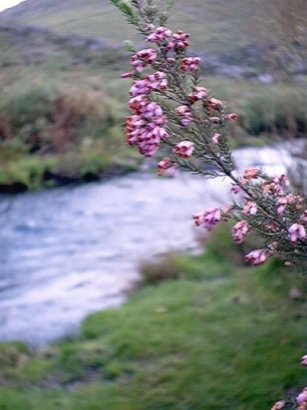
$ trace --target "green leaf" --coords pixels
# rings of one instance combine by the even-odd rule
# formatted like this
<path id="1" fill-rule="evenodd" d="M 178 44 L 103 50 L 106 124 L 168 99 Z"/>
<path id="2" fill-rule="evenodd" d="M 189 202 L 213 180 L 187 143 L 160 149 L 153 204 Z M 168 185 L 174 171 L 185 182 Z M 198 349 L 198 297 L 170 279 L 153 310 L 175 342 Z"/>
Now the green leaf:
<path id="1" fill-rule="evenodd" d="M 129 40 L 125 40 L 124 42 L 124 46 L 127 51 L 134 53 L 136 52 L 136 49 L 133 43 Z"/>
<path id="2" fill-rule="evenodd" d="M 136 25 L 140 22 L 139 21 L 138 18 L 133 9 L 126 1 L 122 0 L 110 0 L 112 4 L 116 7 L 124 14 L 127 19 L 129 23 Z"/>
<path id="3" fill-rule="evenodd" d="M 166 1 L 167 7 L 167 11 L 169 11 L 173 6 L 175 2 L 175 0 L 168 0 Z"/>
<path id="4" fill-rule="evenodd" d="M 110 0 L 111 2 L 114 6 L 119 8 L 119 4 L 121 0 Z"/>

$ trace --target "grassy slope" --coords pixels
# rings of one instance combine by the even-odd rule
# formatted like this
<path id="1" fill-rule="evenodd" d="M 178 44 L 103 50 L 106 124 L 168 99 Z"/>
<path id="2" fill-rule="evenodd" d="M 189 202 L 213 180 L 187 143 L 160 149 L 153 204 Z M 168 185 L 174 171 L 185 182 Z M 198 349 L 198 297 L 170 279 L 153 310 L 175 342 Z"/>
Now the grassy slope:
<path id="1" fill-rule="evenodd" d="M 171 26 L 187 30 L 193 36 L 193 45 L 198 51 L 230 54 L 239 47 L 255 42 L 254 25 L 262 15 L 261 9 L 254 0 L 210 0 L 177 0 L 172 13 Z M 118 13 L 108 0 L 94 0 L 83 2 L 76 0 L 65 1 L 63 5 L 59 2 L 44 1 L 48 8 L 39 7 L 38 3 L 30 0 L 28 10 L 32 3 L 34 12 L 24 13 L 18 17 L 19 22 L 47 26 L 61 33 L 69 34 L 74 32 L 82 35 L 102 37 L 120 43 L 126 38 L 136 38 L 135 32 L 119 17 Z M 28 8 L 25 4 L 24 11 Z"/>
<path id="2" fill-rule="evenodd" d="M 38 358 L 30 358 L 20 345 L 3 345 L 0 350 L 0 380 L 2 385 L 0 399 L 0 409 L 11 410 L 47 410 L 63 409 L 72 410 L 257 410 L 270 408 L 270 404 L 287 393 L 292 394 L 306 382 L 306 372 L 299 368 L 298 362 L 306 347 L 306 301 L 302 298 L 292 300 L 288 296 L 291 285 L 302 286 L 302 279 L 291 280 L 275 262 L 259 270 L 238 267 L 225 256 L 237 260 L 239 256 L 221 231 L 215 238 L 207 254 L 195 258 L 178 257 L 172 260 L 172 269 L 177 271 L 182 279 L 169 281 L 157 287 L 148 286 L 139 291 L 121 309 L 98 313 L 91 316 L 83 323 L 80 339 L 63 342 L 48 349 Z"/>
<path id="3" fill-rule="evenodd" d="M 0 150 L 1 165 L 0 174 L 0 185 L 22 184 L 30 188 L 40 187 L 43 183 L 44 173 L 48 171 L 68 179 L 77 179 L 89 174 L 98 175 L 119 168 L 127 170 L 137 165 L 136 155 L 127 147 L 123 137 L 122 129 L 125 113 L 123 109 L 124 94 L 126 90 L 117 92 L 115 97 L 110 81 L 116 79 L 119 91 L 121 86 L 118 81 L 123 64 L 115 51 L 110 55 L 109 49 L 96 56 L 91 54 L 91 64 L 86 63 L 81 52 L 47 40 L 37 35 L 22 42 L 5 33 L 0 32 L 0 62 L 2 66 L 0 74 L 0 134 L 3 118 L 11 129 L 13 138 L 1 143 Z M 50 121 L 53 109 L 52 102 L 61 96 L 66 97 L 75 104 L 79 116 L 81 120 L 75 132 L 76 141 L 69 147 L 68 151 L 56 155 L 52 152 L 38 152 L 34 155 L 29 155 L 27 151 L 31 145 L 27 140 L 38 131 L 41 139 L 50 139 L 54 120 Z M 25 60 L 23 48 L 27 47 L 29 59 Z M 80 145 L 79 141 L 86 139 L 86 143 Z"/>

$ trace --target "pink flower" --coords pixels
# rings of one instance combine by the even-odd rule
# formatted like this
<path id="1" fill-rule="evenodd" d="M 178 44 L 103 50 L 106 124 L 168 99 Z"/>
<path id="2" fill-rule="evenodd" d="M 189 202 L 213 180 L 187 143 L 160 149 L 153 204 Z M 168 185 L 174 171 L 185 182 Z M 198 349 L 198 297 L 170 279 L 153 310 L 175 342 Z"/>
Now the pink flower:
<path id="1" fill-rule="evenodd" d="M 148 94 L 149 93 L 148 84 L 146 80 L 142 79 L 143 80 L 138 80 L 134 82 L 130 90 L 130 95 L 133 97 L 140 95 Z"/>
<path id="2" fill-rule="evenodd" d="M 291 193 L 292 194 L 287 195 L 287 197 L 286 197 L 289 204 L 295 204 L 296 202 L 300 204 L 303 202 L 303 198 L 299 196 L 295 196 Z"/>
<path id="3" fill-rule="evenodd" d="M 256 203 L 248 201 L 243 208 L 243 213 L 247 215 L 247 214 L 254 215 L 257 213 L 257 207 Z"/>
<path id="4" fill-rule="evenodd" d="M 210 98 L 208 101 L 209 108 L 213 110 L 219 110 L 223 108 L 223 102 L 220 100 L 214 98 Z"/>
<path id="5" fill-rule="evenodd" d="M 237 222 L 232 229 L 232 235 L 234 242 L 238 244 L 242 243 L 245 237 L 248 232 L 249 228 L 249 226 L 248 222 L 244 221 L 239 221 L 241 222 Z"/>
<path id="6" fill-rule="evenodd" d="M 177 107 L 176 111 L 182 118 L 181 117 L 180 123 L 183 127 L 187 127 L 193 119 L 193 116 L 189 109 L 189 107 L 185 105 L 184 105 Z"/>
<path id="7" fill-rule="evenodd" d="M 211 117 L 210 120 L 213 124 L 219 124 L 221 121 L 219 117 Z"/>
<path id="8" fill-rule="evenodd" d="M 129 109 L 139 115 L 142 113 L 145 108 L 149 103 L 147 96 L 141 94 L 135 97 L 132 97 L 129 101 L 128 105 Z"/>
<path id="9" fill-rule="evenodd" d="M 282 184 L 287 187 L 291 186 L 290 185 L 290 183 L 288 177 L 284 175 L 280 175 L 279 177 L 275 177 L 273 180 L 275 183 Z"/>
<path id="10" fill-rule="evenodd" d="M 192 154 L 194 150 L 194 143 L 190 141 L 183 141 L 179 143 L 174 147 L 173 151 L 175 154 L 176 155 L 183 158 L 189 158 Z"/>
<path id="11" fill-rule="evenodd" d="M 167 138 L 167 134 L 164 128 L 161 127 L 152 123 L 149 123 L 139 115 L 132 115 L 127 119 L 125 127 L 125 132 L 128 144 L 131 145 L 136 145 L 139 150 L 141 154 L 147 157 L 151 157 L 155 154 L 159 147 L 161 140 Z"/>
<path id="12" fill-rule="evenodd" d="M 158 175 L 161 176 L 166 175 L 164 174 L 168 171 L 172 171 L 171 172 L 175 170 L 175 166 L 174 165 L 169 158 L 166 158 L 162 160 L 158 163 Z"/>
<path id="13" fill-rule="evenodd" d="M 155 102 L 150 102 L 143 108 L 142 113 L 142 117 L 147 120 L 149 120 L 158 125 L 161 125 L 165 124 L 166 120 L 165 116 L 163 114 L 162 107 Z"/>
<path id="14" fill-rule="evenodd" d="M 195 225 L 197 226 L 201 226 L 205 228 L 209 231 L 211 231 L 216 224 L 221 220 L 221 213 L 220 209 L 216 208 L 212 208 L 194 215 L 193 217 Z"/>
<path id="15" fill-rule="evenodd" d="M 194 91 L 193 93 L 189 95 L 189 99 L 191 103 L 194 103 L 203 99 L 207 97 L 207 89 L 203 87 L 195 87 Z"/>
<path id="16" fill-rule="evenodd" d="M 300 222 L 305 223 L 307 222 L 307 210 L 305 210 L 303 214 L 302 214 L 300 218 Z"/>
<path id="17" fill-rule="evenodd" d="M 307 355 L 304 355 L 301 359 L 301 364 L 303 367 L 307 367 Z"/>
<path id="18" fill-rule="evenodd" d="M 277 206 L 276 211 L 277 209 L 277 214 L 280 216 L 284 214 L 287 204 L 287 198 L 283 197 L 279 197 L 277 200 Z"/>
<path id="19" fill-rule="evenodd" d="M 180 52 L 184 51 L 189 45 L 188 38 L 189 40 L 189 34 L 185 33 L 181 31 L 177 31 L 177 33 L 173 34 L 173 47 L 175 51 Z"/>
<path id="20" fill-rule="evenodd" d="M 253 179 L 257 178 L 260 174 L 261 173 L 259 169 L 255 168 L 249 168 L 244 171 L 242 182 L 245 183 Z"/>
<path id="21" fill-rule="evenodd" d="M 219 142 L 221 135 L 218 133 L 214 133 L 211 139 L 212 143 L 215 144 L 219 144 Z"/>
<path id="22" fill-rule="evenodd" d="M 275 233 L 279 231 L 279 228 L 277 224 L 273 222 L 268 222 L 270 223 L 266 223 L 265 227 L 268 232 L 270 232 Z"/>
<path id="23" fill-rule="evenodd" d="M 306 238 L 306 232 L 304 226 L 297 223 L 294 223 L 288 230 L 289 238 L 292 243 L 295 243 L 298 239 L 305 240 Z"/>
<path id="24" fill-rule="evenodd" d="M 162 91 L 166 90 L 168 83 L 167 78 L 165 73 L 158 71 L 154 73 L 154 74 L 146 76 L 145 79 L 147 82 L 149 91 L 155 91 L 159 90 Z"/>
<path id="25" fill-rule="evenodd" d="M 138 94 L 129 100 L 129 107 L 135 114 L 128 117 L 125 124 L 125 134 L 129 145 L 136 146 L 141 154 L 147 157 L 152 157 L 157 151 L 161 142 L 166 139 L 167 139 L 168 135 L 165 128 L 167 120 L 160 105 L 155 102 L 150 101 L 146 95 Z"/>
<path id="26" fill-rule="evenodd" d="M 154 32 L 153 32 L 147 36 L 147 41 L 150 42 L 155 43 L 159 45 L 164 42 L 168 40 L 172 35 L 172 31 L 166 27 L 160 26 L 161 27 L 157 27 Z"/>
<path id="27" fill-rule="evenodd" d="M 281 410 L 285 407 L 286 403 L 286 402 L 282 400 L 283 401 L 279 401 L 275 403 L 271 409 L 272 410 Z"/>
<path id="28" fill-rule="evenodd" d="M 231 188 L 231 192 L 235 194 L 237 194 L 241 192 L 241 190 L 242 190 L 240 186 L 236 184 L 233 184 Z"/>
<path id="29" fill-rule="evenodd" d="M 307 388 L 306 388 L 297 396 L 296 400 L 299 405 L 301 405 L 305 403 L 307 403 Z"/>
<path id="30" fill-rule="evenodd" d="M 183 59 L 181 65 L 180 69 L 182 72 L 186 72 L 195 73 L 198 71 L 201 60 L 199 57 L 188 57 Z"/>
<path id="31" fill-rule="evenodd" d="M 167 58 L 167 63 L 171 66 L 173 66 L 175 64 L 176 60 L 174 58 L 170 57 Z"/>
<path id="32" fill-rule="evenodd" d="M 134 82 L 130 90 L 130 96 L 135 97 L 139 95 L 145 95 L 149 94 L 153 91 L 164 91 L 167 87 L 167 79 L 165 73 L 161 72 L 158 71 L 151 75 L 146 76 L 144 79 L 138 80 Z"/>
<path id="33" fill-rule="evenodd" d="M 131 57 L 131 64 L 135 69 L 138 72 L 142 72 L 147 65 L 151 64 L 156 61 L 157 55 L 157 51 L 153 49 L 149 48 L 137 52 L 136 54 Z"/>
<path id="34" fill-rule="evenodd" d="M 247 255 L 245 257 L 245 261 L 254 265 L 255 266 L 257 266 L 265 263 L 267 259 L 267 254 L 265 250 L 261 249 L 258 249 L 251 252 Z"/>
<path id="35" fill-rule="evenodd" d="M 262 185 L 263 187 L 264 192 L 268 193 L 275 197 L 279 197 L 284 195 L 284 191 L 282 187 L 279 183 L 280 182 L 276 182 L 272 181 L 274 182 L 266 182 Z M 287 200 L 289 203 L 288 197 Z"/>
<path id="36" fill-rule="evenodd" d="M 231 113 L 224 116 L 225 120 L 230 121 L 236 121 L 238 119 L 238 115 L 235 113 Z"/>

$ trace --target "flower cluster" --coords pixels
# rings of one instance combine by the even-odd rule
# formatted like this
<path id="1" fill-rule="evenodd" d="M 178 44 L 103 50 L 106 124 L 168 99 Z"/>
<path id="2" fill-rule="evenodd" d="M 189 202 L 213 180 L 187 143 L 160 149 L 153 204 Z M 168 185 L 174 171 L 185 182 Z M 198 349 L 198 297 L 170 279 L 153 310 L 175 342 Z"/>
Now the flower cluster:
<path id="1" fill-rule="evenodd" d="M 157 52 L 153 49 L 145 49 L 138 52 L 131 57 L 131 62 L 134 72 L 126 73 L 121 77 L 128 78 L 136 78 L 130 90 L 131 99 L 129 101 L 129 109 L 134 113 L 127 118 L 125 125 L 125 134 L 129 145 L 137 146 L 140 153 L 147 157 L 152 157 L 158 149 L 161 142 L 167 138 L 166 126 L 167 120 L 160 105 L 150 99 L 152 92 L 162 92 L 166 90 L 167 86 L 167 79 L 165 73 L 157 71 L 152 74 L 147 75 L 143 78 L 138 78 L 138 76 L 148 65 L 153 66 L 157 57 Z"/>
<path id="2" fill-rule="evenodd" d="M 156 44 L 165 50 L 169 51 L 182 52 L 189 46 L 188 38 L 189 40 L 189 34 L 179 31 L 173 34 L 171 30 L 166 27 L 161 26 L 159 27 L 155 27 L 152 25 L 148 27 L 151 32 L 146 38 L 147 41 Z"/>
<path id="3" fill-rule="evenodd" d="M 195 88 L 191 94 L 189 96 L 189 100 L 191 104 L 195 103 L 204 99 L 207 97 L 208 93 L 207 89 L 203 87 L 195 87 Z"/>
<path id="4" fill-rule="evenodd" d="M 263 249 L 258 249 L 251 252 L 247 255 L 245 256 L 245 260 L 255 266 L 257 266 L 263 264 L 267 259 L 268 253 Z"/>
<path id="5" fill-rule="evenodd" d="M 191 157 L 192 153 L 193 155 L 194 147 L 194 143 L 190 141 L 182 141 L 176 145 L 173 150 L 174 154 L 178 156 L 178 157 L 187 158 Z"/>
<path id="6" fill-rule="evenodd" d="M 235 243 L 240 244 L 242 243 L 245 237 L 248 232 L 249 228 L 249 226 L 248 222 L 244 221 L 238 221 L 232 229 L 232 233 L 233 239 Z"/>
<path id="7" fill-rule="evenodd" d="M 146 66 L 150 65 L 154 63 L 157 57 L 157 53 L 154 49 L 148 48 L 150 49 L 145 49 L 138 52 L 134 55 L 131 58 L 131 64 L 134 69 L 138 72 L 142 72 Z"/>
<path id="8" fill-rule="evenodd" d="M 235 206 L 233 206 L 230 214 L 225 215 L 226 220 L 235 219 L 240 220 L 232 227 L 232 235 L 235 243 L 241 244 L 249 231 L 253 230 L 261 233 L 263 237 L 267 240 L 266 248 L 254 250 L 245 256 L 245 261 L 255 266 L 265 263 L 268 257 L 283 251 L 290 253 L 306 252 L 307 228 L 307 220 L 306 216 L 307 212 L 303 210 L 303 205 L 304 200 L 301 196 L 288 193 L 289 183 L 287 177 L 283 175 L 272 178 L 265 175 L 258 168 L 249 168 L 244 171 L 241 178 L 235 179 L 235 183 L 231 186 L 231 192 L 237 195 L 241 193 L 241 202 L 237 202 Z M 300 250 L 294 247 L 300 242 Z"/>
<path id="9" fill-rule="evenodd" d="M 209 231 L 210 231 L 214 228 L 216 224 L 218 224 L 221 219 L 221 213 L 220 209 L 216 208 L 212 208 L 194 215 L 193 217 L 194 221 L 197 226 L 201 226 L 205 228 Z"/>
<path id="10" fill-rule="evenodd" d="M 306 239 L 306 231 L 304 226 L 300 224 L 296 223 L 294 223 L 288 230 L 290 242 L 294 243 L 299 239 L 305 241 Z"/>
<path id="11" fill-rule="evenodd" d="M 193 116 L 188 106 L 186 105 L 181 105 L 183 106 L 179 106 L 176 110 L 176 112 L 180 117 L 180 125 L 183 127 L 187 127 L 193 120 Z"/>
<path id="12" fill-rule="evenodd" d="M 151 102 L 143 95 L 134 97 L 130 100 L 129 107 L 135 114 L 128 117 L 125 127 L 125 132 L 129 145 L 136 145 L 141 153 L 147 157 L 152 157 L 156 152 L 162 140 L 167 139 L 167 133 L 165 129 L 166 119 L 160 106 L 156 102 Z"/>
<path id="13" fill-rule="evenodd" d="M 161 176 L 167 174 L 172 176 L 175 170 L 175 166 L 169 158 L 165 158 L 158 163 L 158 175 Z"/>
<path id="14" fill-rule="evenodd" d="M 200 62 L 201 64 L 201 59 L 198 57 L 187 57 L 182 60 L 180 68 L 181 72 L 189 72 L 194 74 L 195 73 L 199 70 Z"/>
<path id="15" fill-rule="evenodd" d="M 158 71 L 151 75 L 148 75 L 143 79 L 135 81 L 130 90 L 131 97 L 135 97 L 139 95 L 142 96 L 146 95 L 148 97 L 152 92 L 157 91 L 165 91 L 167 87 L 167 80 L 166 75 L 162 72 Z"/>

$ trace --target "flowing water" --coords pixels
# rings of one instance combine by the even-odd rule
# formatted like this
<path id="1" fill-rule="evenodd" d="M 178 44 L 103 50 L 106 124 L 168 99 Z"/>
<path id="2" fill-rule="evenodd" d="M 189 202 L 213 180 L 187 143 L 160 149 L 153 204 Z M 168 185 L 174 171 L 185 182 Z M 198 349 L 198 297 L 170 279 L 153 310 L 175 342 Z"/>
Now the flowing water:
<path id="1" fill-rule="evenodd" d="M 0 340 L 23 340 L 34 346 L 39 346 L 77 331 L 81 321 L 87 314 L 102 309 L 117 307 L 125 300 L 127 292 L 137 280 L 140 261 L 171 250 L 197 251 L 198 246 L 192 222 L 191 215 L 210 206 L 223 204 L 228 196 L 227 184 L 221 180 L 206 180 L 190 175 L 180 175 L 173 179 L 163 179 L 143 173 L 75 187 L 63 188 L 0 198 L 2 210 L 0 216 Z M 281 171 L 280 155 L 275 153 L 275 161 L 269 150 L 250 150 L 237 151 L 236 158 L 243 164 L 255 165 L 259 161 L 272 167 L 274 171 Z"/>

